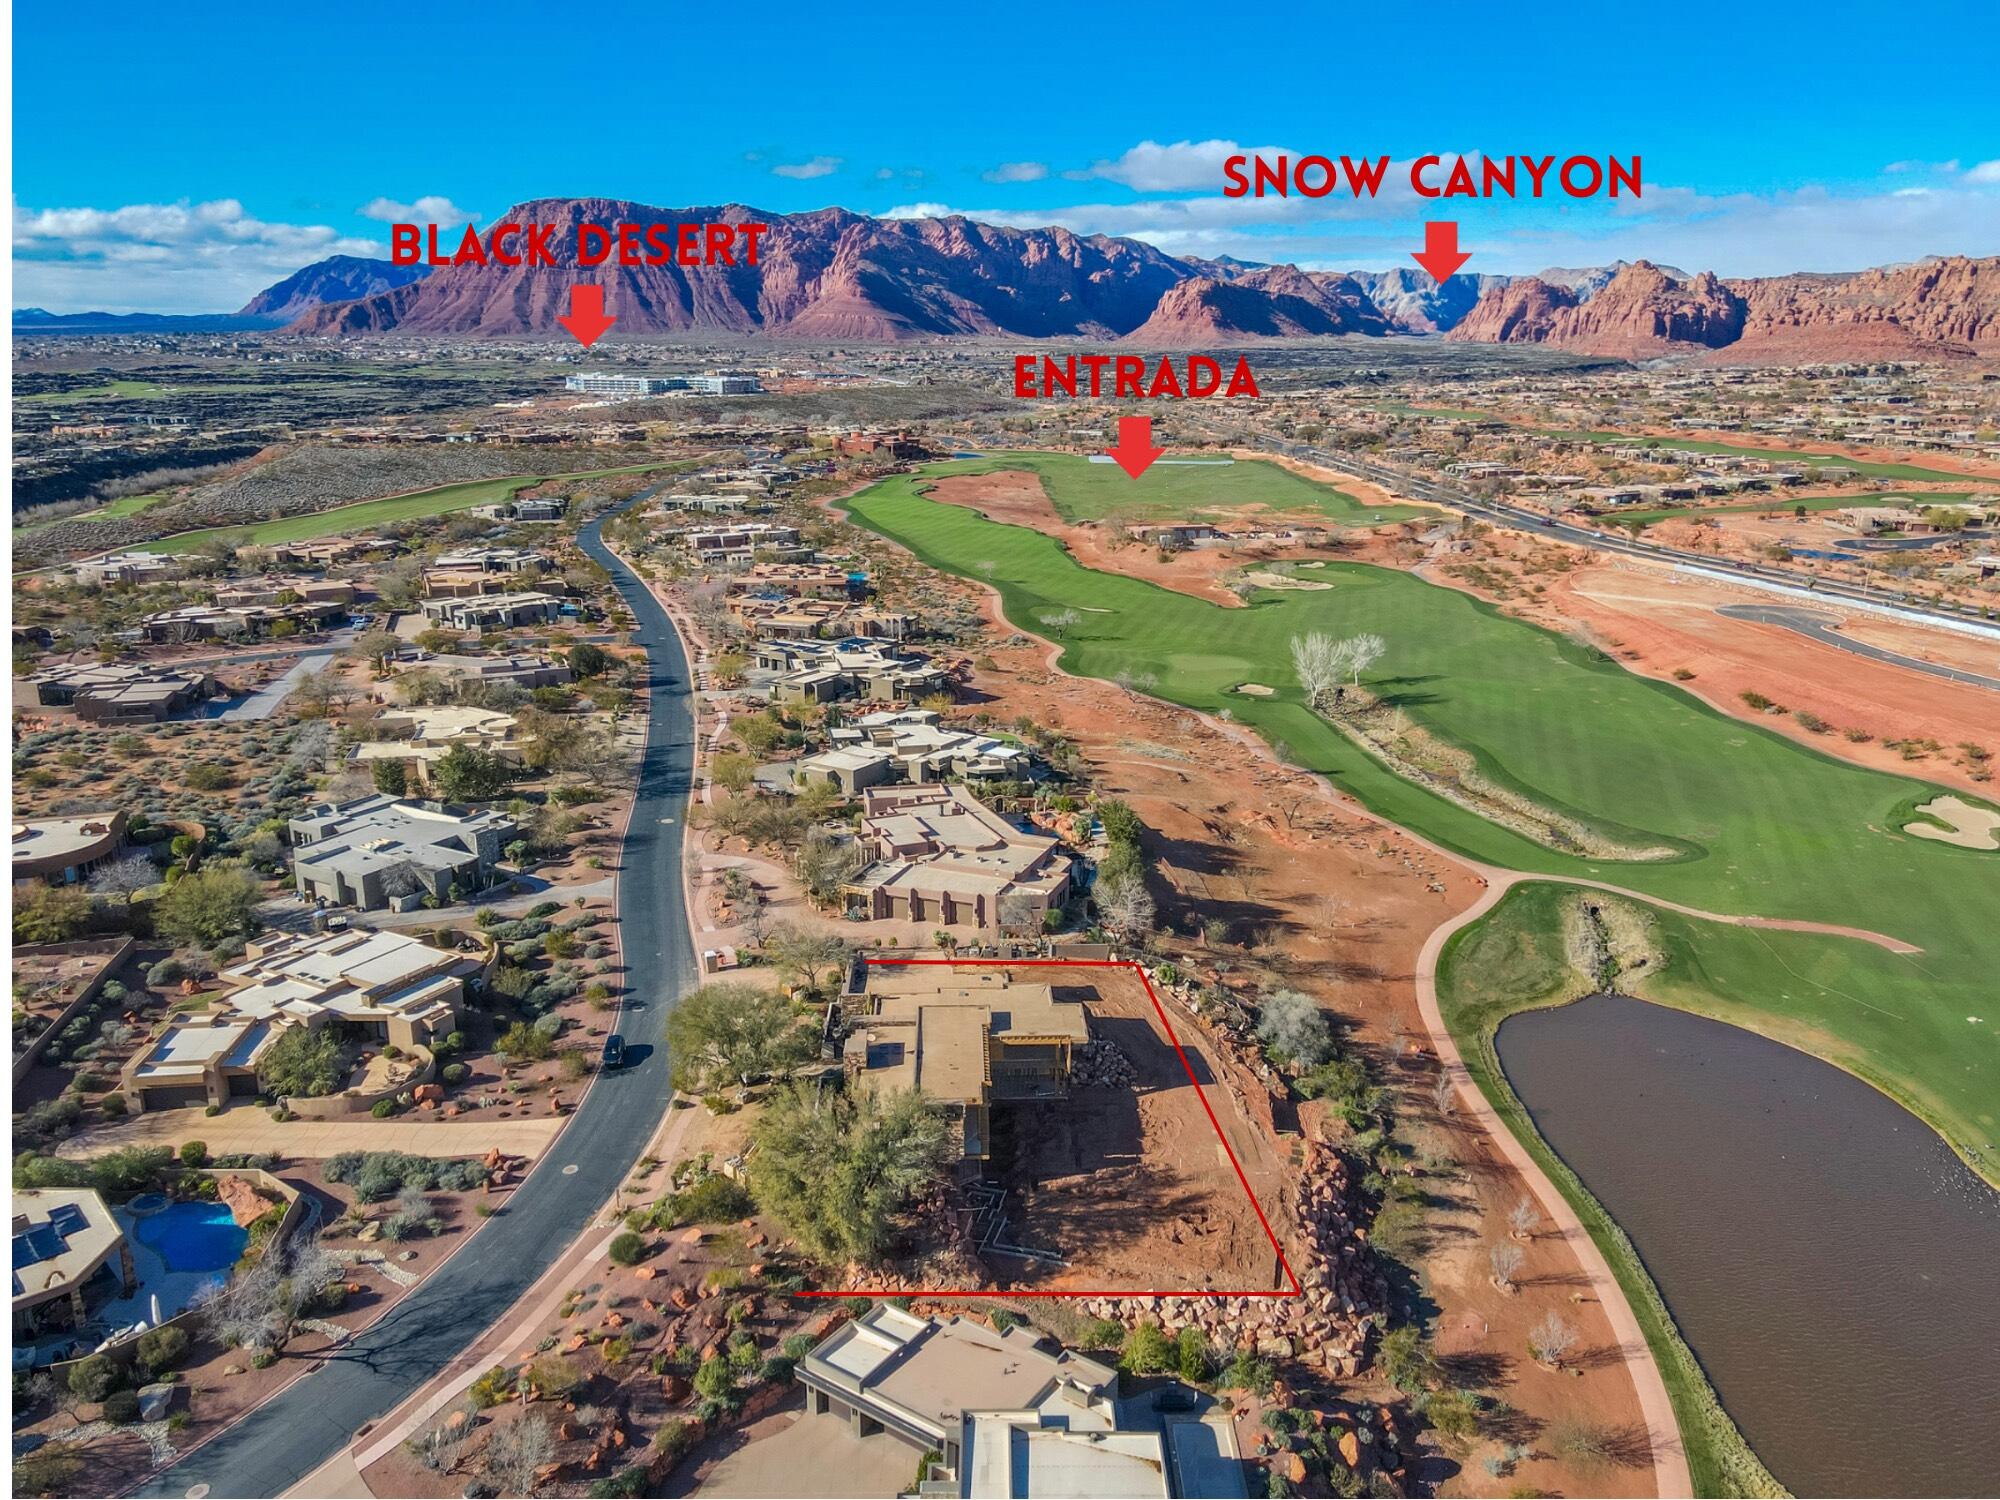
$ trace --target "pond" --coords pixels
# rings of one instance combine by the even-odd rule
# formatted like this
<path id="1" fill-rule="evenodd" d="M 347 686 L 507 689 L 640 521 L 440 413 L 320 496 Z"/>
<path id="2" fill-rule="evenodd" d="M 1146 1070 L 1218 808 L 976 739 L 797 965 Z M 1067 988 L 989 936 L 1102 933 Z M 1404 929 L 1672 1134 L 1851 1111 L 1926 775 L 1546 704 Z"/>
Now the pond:
<path id="1" fill-rule="evenodd" d="M 1595 996 L 1568 1006 L 1510 1017 L 1495 1039 L 1506 1077 L 1548 1141 L 1629 1235 L 1730 1414 L 1770 1471 L 1796 1495 L 1958 1495 L 2000 1494 L 2000 1199 L 1925 1124 L 1868 1085 L 1806 1054 L 1721 1022 L 1623 997 Z"/>
<path id="2" fill-rule="evenodd" d="M 226 1270 L 238 1260 L 248 1242 L 248 1232 L 236 1224 L 230 1209 L 222 1203 L 181 1202 L 135 1222 L 133 1232 L 139 1241 L 156 1252 L 170 1271 L 192 1273 Z"/>

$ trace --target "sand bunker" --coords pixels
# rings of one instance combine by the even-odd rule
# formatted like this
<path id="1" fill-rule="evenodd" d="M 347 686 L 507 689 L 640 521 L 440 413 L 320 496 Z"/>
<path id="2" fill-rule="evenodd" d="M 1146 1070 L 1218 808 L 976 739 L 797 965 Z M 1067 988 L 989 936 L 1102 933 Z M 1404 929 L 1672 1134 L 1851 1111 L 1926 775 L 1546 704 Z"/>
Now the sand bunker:
<path id="1" fill-rule="evenodd" d="M 1275 589 L 1313 591 L 1333 589 L 1334 585 L 1324 581 L 1301 579 L 1290 575 L 1264 570 L 1251 570 L 1243 575 L 1246 581 L 1262 587 Z"/>
<path id="2" fill-rule="evenodd" d="M 1258 683 L 1245 682 L 1236 686 L 1235 691 L 1240 694 L 1260 698 L 1265 698 L 1274 696 L 1275 691 L 1272 687 Z"/>
<path id="3" fill-rule="evenodd" d="M 2000 849 L 2000 812 L 1974 806 L 1955 796 L 1942 796 L 1918 807 L 1918 812 L 1941 820 L 1951 826 L 1941 827 L 1931 823 L 1914 822 L 1904 825 L 1904 831 L 1919 838 L 1974 849 Z"/>

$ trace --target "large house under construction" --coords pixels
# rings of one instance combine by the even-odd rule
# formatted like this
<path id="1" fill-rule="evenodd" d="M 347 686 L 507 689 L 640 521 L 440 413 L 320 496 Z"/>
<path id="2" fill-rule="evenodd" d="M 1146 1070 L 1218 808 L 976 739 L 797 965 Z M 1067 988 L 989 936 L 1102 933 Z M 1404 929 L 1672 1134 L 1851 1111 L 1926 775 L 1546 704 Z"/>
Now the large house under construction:
<path id="1" fill-rule="evenodd" d="M 896 1093 L 915 1089 L 962 1122 L 962 1162 L 974 1174 L 991 1153 L 991 1108 L 994 1103 L 1016 1103 L 1060 1097 L 1066 1092 L 1076 1051 L 1090 1040 L 1085 1010 L 1079 1000 L 1061 998 L 1048 984 L 1019 984 L 997 970 L 963 972 L 948 968 L 870 965 L 861 1018 L 852 1027 L 844 1045 L 843 1068 L 850 1085 Z"/>

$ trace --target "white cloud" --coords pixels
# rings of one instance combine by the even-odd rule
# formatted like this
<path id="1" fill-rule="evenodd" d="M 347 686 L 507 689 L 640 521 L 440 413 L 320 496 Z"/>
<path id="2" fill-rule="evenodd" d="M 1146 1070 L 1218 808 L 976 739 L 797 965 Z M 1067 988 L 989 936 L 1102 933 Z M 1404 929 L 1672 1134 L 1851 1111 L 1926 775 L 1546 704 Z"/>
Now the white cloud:
<path id="1" fill-rule="evenodd" d="M 1045 164 L 1037 162 L 1008 162 L 982 174 L 985 181 L 998 184 L 1036 182 L 1048 177 L 1049 169 Z"/>
<path id="2" fill-rule="evenodd" d="M 314 261 L 338 254 L 385 258 L 386 244 L 344 235 L 329 226 L 286 224 L 255 219 L 235 199 L 199 203 L 139 204 L 110 209 L 84 208 L 31 209 L 16 205 L 13 234 L 16 302 L 57 311 L 116 311 L 210 312 L 235 310 L 259 290 Z"/>
<path id="3" fill-rule="evenodd" d="M 1914 173 L 1956 173 L 1960 164 L 1957 158 L 1939 162 L 1931 162 L 1914 159 L 1906 159 L 1890 163 L 1883 169 L 1887 173 L 1893 174 Z"/>
<path id="4" fill-rule="evenodd" d="M 949 217 L 960 212 L 943 203 L 919 202 L 893 207 L 885 211 L 881 217 L 892 219 L 916 219 Z M 1003 222 L 996 216 L 977 215 L 989 222 Z"/>
<path id="5" fill-rule="evenodd" d="M 1964 173 L 1965 181 L 1980 184 L 2000 184 L 2000 158 L 1978 163 Z"/>
<path id="6" fill-rule="evenodd" d="M 775 175 L 792 179 L 813 179 L 830 175 L 838 169 L 842 162 L 842 158 L 827 156 L 816 156 L 803 163 L 781 164 L 771 168 Z"/>
<path id="7" fill-rule="evenodd" d="M 386 197 L 377 197 L 357 210 L 358 216 L 389 223 L 435 224 L 441 227 L 453 227 L 464 224 L 481 222 L 481 215 L 458 208 L 447 196 L 427 195 L 406 204 Z"/>
<path id="8" fill-rule="evenodd" d="M 1104 178 L 1144 192 L 1219 190 L 1224 186 L 1223 162 L 1235 155 L 1273 157 L 1280 154 L 1296 155 L 1279 147 L 1246 148 L 1231 140 L 1182 141 L 1168 146 L 1148 139 L 1112 160 L 1100 160 L 1084 171 L 1064 174 L 1074 180 Z"/>

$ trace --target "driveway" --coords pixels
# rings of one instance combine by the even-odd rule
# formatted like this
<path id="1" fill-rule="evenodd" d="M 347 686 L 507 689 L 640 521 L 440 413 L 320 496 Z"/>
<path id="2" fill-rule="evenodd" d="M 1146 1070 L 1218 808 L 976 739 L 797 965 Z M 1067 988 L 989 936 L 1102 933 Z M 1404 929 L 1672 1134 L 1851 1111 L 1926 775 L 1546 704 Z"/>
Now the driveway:
<path id="1" fill-rule="evenodd" d="M 908 1488 L 916 1471 L 919 1451 L 884 1432 L 865 1438 L 855 1436 L 849 1423 L 832 1415 L 809 1415 L 802 1411 L 782 1414 L 774 1420 L 786 1424 L 755 1438 L 723 1459 L 694 1494 L 703 1497 L 758 1497 L 807 1494 L 839 1500 L 887 1500 Z"/>
<path id="2" fill-rule="evenodd" d="M 505 1213 L 485 1222 L 466 1245 L 328 1363 L 147 1482 L 136 1494 L 183 1497 L 198 1484 L 216 1496 L 279 1496 L 442 1369 L 520 1299 L 611 1198 L 653 1136 L 670 1097 L 664 1025 L 672 1005 L 696 983 L 680 875 L 683 816 L 691 778 L 693 737 L 687 660 L 669 619 L 648 590 L 601 542 L 599 518 L 578 536 L 585 553 L 608 570 L 637 623 L 632 638 L 647 650 L 649 675 L 648 738 L 619 881 L 622 945 L 636 989 L 625 997 L 618 1025 L 632 1048 L 627 1068 L 598 1077 L 551 1153 L 514 1194 Z"/>
<path id="3" fill-rule="evenodd" d="M 271 716 L 296 687 L 304 676 L 321 670 L 335 660 L 332 652 L 302 658 L 277 679 L 240 702 L 213 712 L 207 716 L 223 722 L 240 722 L 261 720 Z"/>

